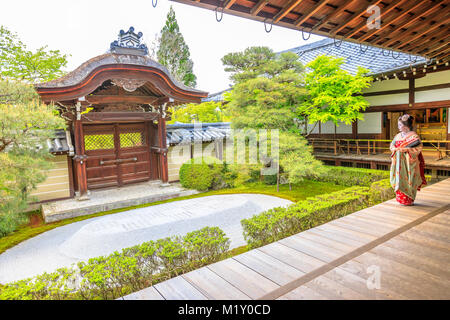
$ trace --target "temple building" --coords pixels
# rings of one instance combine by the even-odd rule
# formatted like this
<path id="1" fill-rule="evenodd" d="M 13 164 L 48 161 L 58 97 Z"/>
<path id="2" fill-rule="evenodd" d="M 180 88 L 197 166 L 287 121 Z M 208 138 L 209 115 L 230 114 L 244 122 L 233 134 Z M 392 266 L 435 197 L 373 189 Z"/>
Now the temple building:
<path id="1" fill-rule="evenodd" d="M 55 168 L 50 171 L 47 180 L 39 185 L 32 195 L 36 196 L 40 202 L 77 196 L 80 200 L 88 198 L 89 190 L 111 187 L 117 187 L 150 180 L 159 180 L 166 184 L 169 180 L 168 145 L 166 122 L 170 116 L 167 108 L 174 105 L 201 101 L 208 93 L 185 86 L 174 79 L 164 67 L 150 58 L 146 45 L 141 43 L 142 33 L 135 33 L 131 26 L 127 32 L 121 30 L 118 39 L 111 44 L 108 52 L 87 61 L 75 70 L 60 78 L 49 82 L 37 84 L 36 89 L 44 102 L 57 104 L 61 116 L 67 120 L 67 131 L 58 132 L 53 140 L 49 142 L 49 149 L 54 155 Z"/>

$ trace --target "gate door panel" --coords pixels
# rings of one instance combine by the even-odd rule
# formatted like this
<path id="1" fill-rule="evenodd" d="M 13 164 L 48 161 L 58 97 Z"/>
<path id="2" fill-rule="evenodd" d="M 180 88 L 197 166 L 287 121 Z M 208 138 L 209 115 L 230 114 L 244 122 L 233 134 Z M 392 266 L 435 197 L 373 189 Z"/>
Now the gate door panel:
<path id="1" fill-rule="evenodd" d="M 150 178 L 150 149 L 148 145 L 149 138 L 145 123 L 134 123 L 132 124 L 111 124 L 89 125 L 84 125 L 84 136 L 85 152 L 88 157 L 86 162 L 87 170 L 87 179 L 88 189 L 121 186 L 125 184 L 149 180 Z"/>
<path id="2" fill-rule="evenodd" d="M 144 123 L 139 124 L 119 124 L 117 132 L 119 143 L 118 157 L 119 161 L 119 174 L 121 178 L 121 184 L 125 184 L 149 180 L 150 178 L 150 170 L 151 166 L 150 159 L 150 150 L 148 140 L 148 132 Z"/>
<path id="3" fill-rule="evenodd" d="M 116 161 L 115 129 L 113 125 L 84 125 L 84 138 L 85 152 L 88 157 L 86 161 L 87 183 L 89 189 L 115 186 L 119 185 L 118 167 Z"/>

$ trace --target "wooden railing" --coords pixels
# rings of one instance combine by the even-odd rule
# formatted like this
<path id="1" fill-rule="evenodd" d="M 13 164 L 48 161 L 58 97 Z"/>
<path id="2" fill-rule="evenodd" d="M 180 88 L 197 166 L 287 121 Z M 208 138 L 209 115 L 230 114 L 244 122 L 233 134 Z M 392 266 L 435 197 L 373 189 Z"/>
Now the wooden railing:
<path id="1" fill-rule="evenodd" d="M 360 155 L 364 154 L 371 155 L 387 152 L 390 148 L 391 140 L 369 139 L 333 139 L 311 138 L 307 138 L 312 147 L 314 152 L 319 151 L 332 152 L 336 155 L 341 154 L 356 154 Z M 421 140 L 424 145 L 423 151 L 429 151 L 436 152 L 437 160 L 440 160 L 450 155 L 450 149 L 446 148 L 447 144 L 450 144 L 450 140 Z"/>

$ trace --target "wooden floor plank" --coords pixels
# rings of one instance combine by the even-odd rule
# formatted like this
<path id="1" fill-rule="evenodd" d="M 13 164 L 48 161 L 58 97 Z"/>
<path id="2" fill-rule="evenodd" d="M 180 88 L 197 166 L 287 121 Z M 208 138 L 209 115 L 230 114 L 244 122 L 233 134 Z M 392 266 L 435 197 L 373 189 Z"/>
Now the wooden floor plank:
<path id="1" fill-rule="evenodd" d="M 238 261 L 244 265 L 260 274 L 281 286 L 286 284 L 304 275 L 305 273 L 277 259 L 258 250 L 252 250 L 242 254 L 235 257 L 234 259 Z"/>
<path id="2" fill-rule="evenodd" d="M 365 221 L 361 219 L 359 219 L 355 217 L 347 216 L 346 219 L 338 219 L 341 221 L 335 221 L 337 222 L 346 223 L 351 225 L 360 227 L 363 232 L 374 234 L 378 232 L 379 237 L 384 235 L 396 229 L 394 226 L 390 227 L 382 225 L 372 223 L 371 221 Z"/>
<path id="3" fill-rule="evenodd" d="M 401 289 L 400 293 L 407 296 L 410 290 L 415 289 L 427 299 L 435 299 L 450 298 L 450 290 L 442 281 L 442 279 L 421 270 L 416 269 L 405 264 L 391 260 L 387 257 L 378 255 L 370 251 L 352 259 L 363 264 L 366 268 L 370 266 L 377 266 L 380 268 L 381 282 L 385 273 L 393 275 L 403 280 L 403 284 L 398 283 L 394 284 Z M 386 287 L 393 290 L 395 289 L 394 288 Z"/>
<path id="4" fill-rule="evenodd" d="M 386 292 L 391 292 L 395 299 L 400 299 L 404 300 L 409 299 L 426 299 L 427 295 L 423 291 L 418 288 L 412 287 L 406 282 L 395 274 L 393 274 L 386 270 L 380 269 L 380 289 L 374 288 L 371 290 Z M 354 259 L 346 262 L 338 267 L 339 268 L 369 281 L 372 282 L 372 278 L 368 277 L 375 277 L 374 267 L 380 267 L 371 263 L 362 263 Z"/>
<path id="5" fill-rule="evenodd" d="M 329 239 L 333 240 L 337 240 L 341 242 L 352 246 L 356 248 L 361 246 L 369 242 L 368 240 L 362 241 L 361 242 L 360 238 L 356 238 L 334 231 L 325 230 L 323 229 L 314 228 L 307 231 L 311 232 L 309 233 L 320 235 Z"/>
<path id="6" fill-rule="evenodd" d="M 368 274 L 366 278 L 361 277 L 357 275 L 347 271 L 339 267 L 338 267 L 326 273 L 322 276 L 332 280 L 361 294 L 370 299 L 377 300 L 385 300 L 400 299 L 404 299 L 405 297 L 395 292 L 386 289 L 382 287 L 376 288 L 371 287 L 368 278 Z"/>
<path id="7" fill-rule="evenodd" d="M 432 227 L 424 227 L 421 225 L 413 229 L 407 230 L 412 233 L 421 235 L 425 237 L 441 241 L 447 243 L 447 249 L 450 244 L 449 239 L 449 235 L 434 232 Z"/>
<path id="8" fill-rule="evenodd" d="M 287 293 L 276 300 L 327 300 L 328 298 L 311 289 L 310 288 L 303 285 L 296 289 Z"/>
<path id="9" fill-rule="evenodd" d="M 360 232 L 349 229 L 340 226 L 329 224 L 331 223 L 326 223 L 315 228 L 321 230 L 326 230 L 330 232 L 334 232 L 351 237 L 358 240 L 359 241 L 365 243 L 372 241 L 377 238 L 375 236 Z"/>
<path id="10" fill-rule="evenodd" d="M 432 259 L 439 261 L 450 261 L 450 248 L 446 252 L 433 247 L 434 246 L 427 245 L 422 242 L 416 242 L 408 241 L 399 236 L 398 236 L 383 243 L 383 245 L 389 246 L 394 248 L 415 254 Z"/>
<path id="11" fill-rule="evenodd" d="M 382 218 L 372 215 L 365 214 L 363 215 L 358 215 L 354 214 L 353 216 L 352 214 L 352 218 L 360 219 L 361 221 L 365 221 L 370 223 L 374 225 L 378 225 L 385 226 L 391 228 L 391 230 L 394 230 L 402 226 L 407 224 L 407 222 L 395 220 L 396 219 L 388 219 Z"/>
<path id="12" fill-rule="evenodd" d="M 183 278 L 179 276 L 157 284 L 153 287 L 167 300 L 207 300 L 206 297 Z"/>
<path id="13" fill-rule="evenodd" d="M 418 218 L 415 216 L 405 215 L 401 213 L 394 213 L 377 209 L 373 209 L 369 208 L 371 209 L 364 212 L 365 213 L 362 213 L 358 212 L 353 214 L 356 215 L 361 215 L 367 216 L 374 217 L 385 220 L 395 220 L 399 222 L 408 223 Z"/>
<path id="14" fill-rule="evenodd" d="M 128 295 L 122 298 L 125 300 L 165 300 L 163 296 L 152 286 L 134 293 Z"/>
<path id="15" fill-rule="evenodd" d="M 339 300 L 347 299 L 356 300 L 365 300 L 371 298 L 368 296 L 360 293 L 326 277 L 322 276 L 317 277 L 313 280 L 303 285 L 330 299 Z"/>
<path id="16" fill-rule="evenodd" d="M 232 258 L 212 264 L 206 267 L 218 275 L 232 285 L 253 299 L 256 299 L 274 290 L 280 286 L 277 284 L 233 259 Z"/>
<path id="17" fill-rule="evenodd" d="M 271 244 L 257 249 L 273 257 L 306 273 L 314 270 L 324 265 L 325 262 L 299 251 L 277 242 Z"/>
<path id="18" fill-rule="evenodd" d="M 422 234 L 409 230 L 401 234 L 397 236 L 397 237 L 411 242 L 420 244 L 431 247 L 435 249 L 440 250 L 444 252 L 448 252 L 449 250 L 449 246 L 447 242 L 438 239 L 432 238 L 430 236 Z"/>
<path id="19" fill-rule="evenodd" d="M 340 257 L 343 253 L 339 250 L 329 248 L 320 244 L 309 241 L 307 239 L 303 239 L 296 237 L 289 237 L 278 241 L 282 244 L 309 255 L 319 260 L 326 262 L 330 262 Z"/>
<path id="20" fill-rule="evenodd" d="M 426 221 L 413 228 L 413 230 L 419 230 L 431 233 L 434 235 L 438 235 L 443 239 L 448 242 L 449 242 L 450 242 L 450 233 L 448 228 L 439 224 L 430 222 L 431 221 Z M 449 243 L 449 247 L 450 247 L 450 243 Z"/>
<path id="21" fill-rule="evenodd" d="M 405 264 L 414 268 L 420 270 L 427 272 L 436 276 L 445 278 L 450 279 L 450 270 L 447 270 L 449 265 L 449 261 L 438 260 L 438 261 L 426 256 L 422 255 L 421 256 L 419 252 L 415 254 L 404 250 L 400 250 L 394 247 L 385 244 L 378 246 L 370 251 L 380 256 L 386 257 L 394 261 Z"/>
<path id="22" fill-rule="evenodd" d="M 378 238 L 388 233 L 389 232 L 383 231 L 379 230 L 381 229 L 370 228 L 366 225 L 362 226 L 359 224 L 354 223 L 349 221 L 345 221 L 340 219 L 336 220 L 334 220 L 328 223 L 328 224 L 336 226 L 366 234 L 374 236 L 376 238 Z"/>
<path id="23" fill-rule="evenodd" d="M 251 298 L 246 295 L 241 291 L 207 268 L 201 268 L 185 274 L 184 273 L 183 277 L 194 286 L 203 294 L 209 299 L 220 300 L 225 300 L 229 299 L 238 300 L 247 300 Z"/>
<path id="24" fill-rule="evenodd" d="M 298 237 L 305 238 L 311 241 L 311 242 L 318 243 L 323 245 L 334 249 L 339 250 L 344 254 L 354 250 L 362 246 L 360 245 L 352 245 L 347 242 L 343 242 L 342 240 L 338 240 L 337 238 L 332 239 L 328 238 L 321 234 L 319 234 L 313 233 L 308 230 L 306 231 L 301 233 L 297 235 Z"/>

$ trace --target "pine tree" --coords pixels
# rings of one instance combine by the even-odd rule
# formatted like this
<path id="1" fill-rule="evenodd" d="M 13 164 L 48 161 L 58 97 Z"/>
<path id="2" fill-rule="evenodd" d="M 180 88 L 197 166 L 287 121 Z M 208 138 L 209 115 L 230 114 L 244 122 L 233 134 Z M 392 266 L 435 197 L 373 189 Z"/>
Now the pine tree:
<path id="1" fill-rule="evenodd" d="M 193 62 L 190 58 L 189 48 L 185 42 L 184 38 L 179 29 L 174 10 L 170 6 L 165 25 L 161 31 L 158 48 L 157 55 L 158 62 L 167 67 L 170 73 L 179 81 L 183 83 L 187 86 L 194 87 L 196 86 L 196 77 L 193 72 Z"/>

